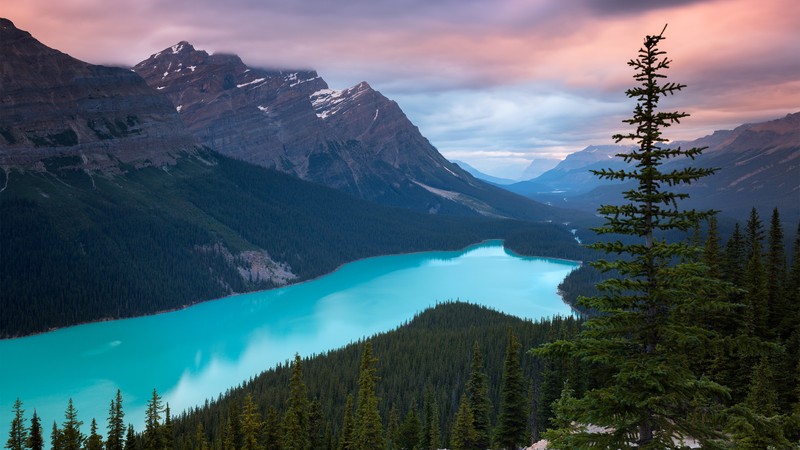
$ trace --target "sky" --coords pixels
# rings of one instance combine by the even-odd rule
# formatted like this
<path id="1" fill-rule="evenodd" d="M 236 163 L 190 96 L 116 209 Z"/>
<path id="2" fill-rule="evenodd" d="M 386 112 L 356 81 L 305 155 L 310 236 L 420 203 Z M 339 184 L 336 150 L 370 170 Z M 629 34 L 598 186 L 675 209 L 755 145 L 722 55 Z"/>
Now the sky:
<path id="1" fill-rule="evenodd" d="M 249 0 L 0 0 L 0 14 L 48 45 L 89 63 L 131 66 L 182 40 L 210 53 L 236 53 L 253 68 L 316 69 L 332 89 L 344 89 L 363 81 L 398 103 L 414 124 L 449 159 L 462 160 L 494 176 L 516 178 L 533 159 L 562 158 L 591 144 L 612 144 L 611 135 L 627 130 L 621 121 L 630 116 L 635 103 L 623 94 L 634 83 L 628 61 L 635 56 L 646 34 L 657 34 L 668 24 L 661 47 L 673 61 L 668 80 L 688 84 L 687 89 L 663 102 L 664 109 L 686 111 L 692 116 L 666 131 L 665 138 L 685 141 L 745 123 L 778 118 L 800 110 L 800 2 L 791 0 Z"/>

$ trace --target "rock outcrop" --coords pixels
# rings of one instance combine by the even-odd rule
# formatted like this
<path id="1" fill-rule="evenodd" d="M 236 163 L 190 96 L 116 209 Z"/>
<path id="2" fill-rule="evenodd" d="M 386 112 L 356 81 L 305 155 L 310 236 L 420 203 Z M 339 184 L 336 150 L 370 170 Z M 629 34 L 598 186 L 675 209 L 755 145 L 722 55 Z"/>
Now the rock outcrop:
<path id="1" fill-rule="evenodd" d="M 170 101 L 150 88 L 140 76 L 128 69 L 88 64 L 44 45 L 6 19 L 0 19 L 0 167 L 35 167 L 42 159 L 61 156 L 75 167 L 113 172 L 123 170 L 124 165 L 139 167 L 154 165 L 172 164 L 180 154 L 194 152 L 196 141 L 186 130 Z"/>

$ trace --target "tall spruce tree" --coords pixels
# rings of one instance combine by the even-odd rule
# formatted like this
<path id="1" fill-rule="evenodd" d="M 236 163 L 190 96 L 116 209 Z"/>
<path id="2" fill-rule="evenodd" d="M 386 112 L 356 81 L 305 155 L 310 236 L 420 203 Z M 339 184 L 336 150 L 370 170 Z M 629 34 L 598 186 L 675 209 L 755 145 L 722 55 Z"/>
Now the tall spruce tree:
<path id="1" fill-rule="evenodd" d="M 755 208 L 752 208 L 750 216 L 746 225 L 746 236 L 747 258 L 744 273 L 744 287 L 745 291 L 744 300 L 747 309 L 745 314 L 747 329 L 751 335 L 760 338 L 767 338 L 769 334 L 768 323 L 769 316 L 767 282 L 767 276 L 763 259 L 763 244 L 764 234 L 763 225 Z"/>
<path id="2" fill-rule="evenodd" d="M 373 355 L 371 342 L 367 341 L 364 346 L 360 367 L 359 386 L 355 420 L 355 431 L 354 435 L 355 449 L 360 450 L 381 449 L 385 447 L 381 420 L 378 409 L 378 399 L 375 393 L 378 379 L 376 364 L 378 360 Z"/>
<path id="3" fill-rule="evenodd" d="M 125 441 L 124 450 L 137 450 L 138 446 L 136 438 L 136 434 L 133 425 L 129 424 L 127 428 Z"/>
<path id="4" fill-rule="evenodd" d="M 627 96 L 638 100 L 632 118 L 623 121 L 635 128 L 631 133 L 614 135 L 615 141 L 634 140 L 639 148 L 617 155 L 635 166 L 631 169 L 594 171 L 602 179 L 633 181 L 634 188 L 623 193 L 627 203 L 618 206 L 604 205 L 599 208 L 607 223 L 595 231 L 602 235 L 626 235 L 626 239 L 619 238 L 595 243 L 592 248 L 620 256 L 610 260 L 600 260 L 594 265 L 604 272 L 615 271 L 618 277 L 599 283 L 600 296 L 581 299 L 582 305 L 601 312 L 587 321 L 577 340 L 551 343 L 537 351 L 542 355 L 570 355 L 608 370 L 612 375 L 603 386 L 587 390 L 582 396 L 561 401 L 559 407 L 561 428 L 545 434 L 554 448 L 607 448 L 676 449 L 683 438 L 691 437 L 708 446 L 723 434 L 717 430 L 714 398 L 728 394 L 726 389 L 694 372 L 690 355 L 714 337 L 711 332 L 680 319 L 688 316 L 718 313 L 729 308 L 728 303 L 713 300 L 724 287 L 719 281 L 707 276 L 707 268 L 696 260 L 701 250 L 687 240 L 667 241 L 665 232 L 677 231 L 685 234 L 714 213 L 680 209 L 678 203 L 689 195 L 670 190 L 714 173 L 714 169 L 689 167 L 662 172 L 661 165 L 668 159 L 680 157 L 696 158 L 703 148 L 682 149 L 667 147 L 661 131 L 687 117 L 687 113 L 658 111 L 660 99 L 681 90 L 685 85 L 666 81 L 663 73 L 672 63 L 658 46 L 664 38 L 663 30 L 657 35 L 646 36 L 636 58 L 627 63 L 636 70 L 634 77 L 638 85 L 626 91 Z"/>
<path id="5" fill-rule="evenodd" d="M 466 384 L 466 398 L 473 417 L 476 436 L 475 444 L 476 448 L 485 449 L 489 448 L 491 444 L 491 420 L 490 416 L 492 407 L 488 392 L 488 378 L 484 371 L 483 363 L 483 359 L 478 342 L 476 341 L 473 346 L 473 353 L 470 376 Z"/>
<path id="6" fill-rule="evenodd" d="M 352 394 L 349 394 L 346 399 L 344 417 L 343 416 L 342 430 L 338 450 L 355 450 L 355 422 L 353 402 L 354 403 Z"/>
<path id="7" fill-rule="evenodd" d="M 789 309 L 786 287 L 787 267 L 787 262 L 784 247 L 784 236 L 778 209 L 774 208 L 769 229 L 766 260 L 767 286 L 768 324 L 769 336 L 778 337 L 784 340 L 788 338 L 791 333 L 794 324 L 785 320 L 786 314 Z"/>
<path id="8" fill-rule="evenodd" d="M 22 403 L 18 397 L 13 405 L 13 417 L 9 432 L 9 436 L 5 448 L 11 450 L 25 450 L 28 439 L 28 428 L 25 424 L 24 410 L 22 407 Z"/>
<path id="9" fill-rule="evenodd" d="M 122 399 L 121 392 L 118 388 L 115 398 L 111 400 L 107 428 L 106 450 L 124 450 L 124 445 L 126 428 L 124 421 L 124 414 L 122 406 Z"/>
<path id="10" fill-rule="evenodd" d="M 103 450 L 104 447 L 102 438 L 98 432 L 98 427 L 95 419 L 92 419 L 90 427 L 90 433 L 86 441 L 85 450 Z"/>
<path id="11" fill-rule="evenodd" d="M 29 430 L 27 445 L 29 450 L 43 450 L 44 446 L 43 433 L 42 425 L 41 424 L 41 420 L 38 416 L 36 410 L 34 409 Z"/>
<path id="12" fill-rule="evenodd" d="M 530 444 L 530 435 L 527 420 L 529 415 L 530 399 L 527 382 L 522 372 L 520 362 L 520 354 L 521 344 L 509 327 L 508 336 L 508 342 L 505 357 L 500 396 L 500 407 L 494 439 L 495 446 L 504 449 L 515 449 L 521 446 Z"/>
<path id="13" fill-rule="evenodd" d="M 261 450 L 261 435 L 264 425 L 260 415 L 250 393 L 248 393 L 245 398 L 239 418 L 240 425 L 239 425 L 242 435 L 242 445 L 241 450 Z"/>
<path id="14" fill-rule="evenodd" d="M 161 427 L 162 400 L 156 389 L 153 389 L 152 396 L 148 401 L 145 413 L 145 430 L 143 435 L 144 439 L 144 450 L 161 450 L 163 443 L 163 435 L 160 429 Z"/>
<path id="15" fill-rule="evenodd" d="M 71 397 L 68 402 L 68 406 L 65 412 L 65 420 L 62 424 L 59 434 L 60 448 L 63 450 L 81 450 L 83 446 L 85 438 L 80 429 L 84 422 L 78 420 L 77 411 L 74 406 Z"/>
<path id="16" fill-rule="evenodd" d="M 296 354 L 292 367 L 292 371 L 290 381 L 290 395 L 288 401 L 288 405 L 284 420 L 284 429 L 283 446 L 285 450 L 305 450 L 310 446 L 309 429 L 309 406 L 306 386 L 303 378 L 302 365 L 302 361 L 298 353 Z"/>
<path id="17" fill-rule="evenodd" d="M 51 450 L 62 450 L 62 436 L 61 431 L 58 426 L 54 420 L 51 431 L 50 440 L 51 446 Z"/>
<path id="18" fill-rule="evenodd" d="M 450 445 L 450 450 L 484 450 L 489 447 L 482 447 L 477 444 L 478 436 L 475 427 L 475 419 L 466 394 L 462 394 L 452 430 Z"/>

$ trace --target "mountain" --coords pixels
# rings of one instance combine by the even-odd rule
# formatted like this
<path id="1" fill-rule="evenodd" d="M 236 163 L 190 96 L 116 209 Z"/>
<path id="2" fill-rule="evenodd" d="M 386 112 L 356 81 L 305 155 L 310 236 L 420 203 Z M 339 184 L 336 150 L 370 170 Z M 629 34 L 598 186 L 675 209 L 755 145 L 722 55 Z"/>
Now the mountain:
<path id="1" fill-rule="evenodd" d="M 267 70 L 249 67 L 236 55 L 210 54 L 196 49 L 185 41 L 149 57 L 132 68 L 154 88 L 171 99 L 192 134 L 203 144 L 223 154 L 335 188 L 372 201 L 432 213 L 510 217 L 531 220 L 567 220 L 571 215 L 515 195 L 477 180 L 441 155 L 408 119 L 398 105 L 364 82 L 345 90 L 331 90 L 317 72 L 306 70 Z"/>
<path id="2" fill-rule="evenodd" d="M 535 178 L 558 165 L 561 161 L 560 159 L 550 158 L 536 158 L 529 164 L 519 177 L 519 180 L 525 181 Z"/>
<path id="3" fill-rule="evenodd" d="M 683 148 L 707 147 L 703 154 L 694 160 L 679 159 L 667 161 L 663 167 L 665 171 L 690 166 L 719 168 L 718 173 L 679 189 L 691 195 L 684 205 L 689 208 L 716 209 L 733 218 L 745 218 L 752 208 L 756 207 L 763 217 L 768 217 L 774 207 L 779 208 L 784 219 L 790 222 L 800 220 L 800 124 L 800 113 L 794 113 L 778 119 L 754 124 L 745 124 L 732 130 L 717 131 L 712 134 L 692 141 L 670 143 Z M 532 180 L 504 187 L 510 190 L 540 201 L 563 207 L 570 207 L 586 211 L 595 211 L 599 204 L 621 202 L 621 191 L 632 187 L 629 185 L 600 180 L 588 171 L 594 169 L 609 168 L 618 170 L 628 166 L 619 158 L 613 158 L 613 154 L 625 148 L 614 146 L 592 146 L 570 155 L 555 168 Z"/>
<path id="4" fill-rule="evenodd" d="M 496 185 L 505 185 L 512 184 L 516 182 L 515 180 L 497 177 L 484 173 L 474 167 L 463 161 L 453 160 L 452 162 L 469 173 L 476 178 Z"/>
<path id="5" fill-rule="evenodd" d="M 126 166 L 141 167 L 175 163 L 177 155 L 194 153 L 196 141 L 185 129 L 169 100 L 155 92 L 137 75 L 130 70 L 86 64 L 38 42 L 27 32 L 17 29 L 10 20 L 0 18 L 0 82 L 2 86 L 2 107 L 0 111 L 0 166 L 35 166 L 44 158 L 57 157 L 75 158 L 75 167 L 116 172 L 124 171 Z"/>
<path id="6" fill-rule="evenodd" d="M 91 321 L 128 317 L 185 307 L 194 303 L 235 293 L 276 287 L 320 276 L 347 262 L 371 256 L 415 251 L 457 249 L 492 237 L 521 240 L 519 236 L 546 236 L 549 251 L 574 248 L 570 233 L 560 226 L 478 217 L 437 215 L 380 205 L 287 174 L 227 157 L 198 144 L 169 100 L 132 71 L 87 64 L 45 46 L 7 20 L 1 20 L 0 32 L 0 90 L 3 107 L 0 111 L 0 293 L 0 338 L 18 336 Z"/>
<path id="7" fill-rule="evenodd" d="M 626 151 L 632 147 L 616 145 L 603 145 L 601 146 L 590 146 L 580 151 L 570 154 L 551 169 L 531 180 L 523 181 L 503 187 L 513 192 L 548 203 L 558 202 L 565 197 L 573 196 L 590 191 L 600 186 L 607 185 L 606 181 L 600 180 L 589 171 L 607 168 L 612 168 L 616 170 L 628 167 L 621 159 L 615 157 L 616 154 Z"/>

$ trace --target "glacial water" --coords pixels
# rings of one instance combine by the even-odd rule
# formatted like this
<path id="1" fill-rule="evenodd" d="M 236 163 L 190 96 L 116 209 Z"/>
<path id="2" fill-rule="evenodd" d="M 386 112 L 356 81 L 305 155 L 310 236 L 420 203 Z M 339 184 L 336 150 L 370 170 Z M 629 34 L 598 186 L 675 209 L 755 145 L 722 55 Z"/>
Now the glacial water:
<path id="1" fill-rule="evenodd" d="M 97 419 L 101 432 L 105 430 L 109 404 L 117 389 L 121 389 L 126 419 L 141 431 L 146 403 L 155 387 L 170 405 L 173 414 L 211 398 L 274 365 L 289 360 L 296 353 L 306 356 L 337 348 L 362 337 L 393 329 L 428 307 L 449 300 L 467 301 L 525 318 L 538 318 L 572 313 L 556 293 L 558 283 L 578 264 L 560 260 L 520 257 L 504 249 L 500 241 L 491 241 L 456 252 L 432 252 L 371 258 L 348 264 L 331 274 L 312 281 L 275 290 L 233 296 L 200 304 L 180 311 L 138 318 L 76 326 L 30 337 L 0 341 L 0 437 L 6 438 L 12 416 L 11 409 L 15 398 L 21 398 L 28 420 L 35 408 L 48 435 L 54 420 L 61 424 L 68 399 L 72 398 L 87 432 L 92 417 Z"/>

